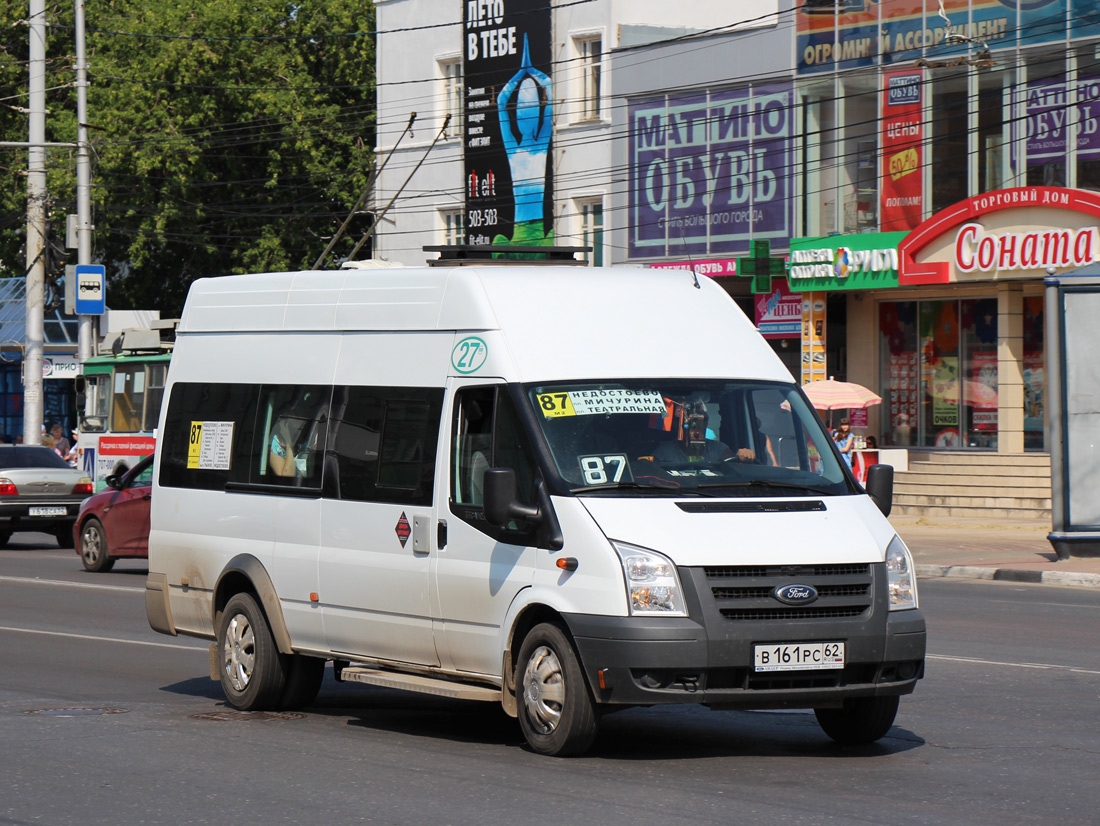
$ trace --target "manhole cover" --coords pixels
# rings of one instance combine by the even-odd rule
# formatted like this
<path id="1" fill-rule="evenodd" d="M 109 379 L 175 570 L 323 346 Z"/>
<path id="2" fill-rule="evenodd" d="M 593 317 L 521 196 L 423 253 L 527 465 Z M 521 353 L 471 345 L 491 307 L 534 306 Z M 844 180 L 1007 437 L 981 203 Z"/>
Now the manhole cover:
<path id="1" fill-rule="evenodd" d="M 59 717 L 65 717 L 88 716 L 127 713 L 126 709 L 119 708 L 99 707 L 74 707 L 67 708 L 42 709 L 27 711 L 26 714 Z"/>
<path id="2" fill-rule="evenodd" d="M 234 711 L 218 711 L 191 715 L 191 719 L 207 721 L 224 722 L 239 722 L 273 720 L 293 720 L 302 719 L 306 716 L 300 713 L 292 712 Z"/>

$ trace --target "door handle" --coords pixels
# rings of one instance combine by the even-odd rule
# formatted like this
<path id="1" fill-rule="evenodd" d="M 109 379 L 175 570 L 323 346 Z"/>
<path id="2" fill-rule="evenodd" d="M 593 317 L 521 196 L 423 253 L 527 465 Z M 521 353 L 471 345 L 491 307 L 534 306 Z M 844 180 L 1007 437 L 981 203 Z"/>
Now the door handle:
<path id="1" fill-rule="evenodd" d="M 446 520 L 439 520 L 437 527 L 437 547 L 441 550 L 447 545 L 447 524 Z"/>

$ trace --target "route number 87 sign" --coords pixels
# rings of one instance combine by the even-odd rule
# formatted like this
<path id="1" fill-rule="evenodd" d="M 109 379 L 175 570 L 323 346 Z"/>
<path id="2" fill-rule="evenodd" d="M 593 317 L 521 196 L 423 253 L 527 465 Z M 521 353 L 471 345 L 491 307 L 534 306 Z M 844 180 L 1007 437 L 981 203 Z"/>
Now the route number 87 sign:
<path id="1" fill-rule="evenodd" d="M 589 455 L 577 457 L 584 478 L 585 484 L 590 486 L 612 484 L 618 483 L 622 481 L 632 481 L 627 458 L 625 454 L 611 454 L 607 455 Z"/>

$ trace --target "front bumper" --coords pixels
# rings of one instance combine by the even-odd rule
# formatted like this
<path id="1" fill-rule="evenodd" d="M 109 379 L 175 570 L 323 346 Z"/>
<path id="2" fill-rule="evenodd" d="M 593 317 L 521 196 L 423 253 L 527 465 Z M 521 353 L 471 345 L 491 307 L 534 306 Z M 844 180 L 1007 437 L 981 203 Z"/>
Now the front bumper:
<path id="1" fill-rule="evenodd" d="M 696 703 L 729 708 L 799 708 L 835 705 L 847 698 L 910 694 L 924 671 L 926 625 L 919 610 L 887 611 L 885 565 L 868 565 L 867 592 L 861 600 L 847 597 L 851 611 L 828 603 L 811 612 L 788 611 L 770 598 L 737 598 L 737 609 L 727 609 L 722 596 L 733 589 L 705 569 L 680 568 L 689 610 L 688 618 L 615 617 L 573 614 L 565 617 L 597 703 L 621 705 Z M 756 672 L 754 668 L 754 644 L 803 642 L 845 642 L 845 668 L 802 671 Z M 803 582 L 813 575 L 787 569 L 776 572 L 752 571 L 736 584 L 756 591 L 774 588 L 776 582 Z M 743 604 L 755 601 L 762 607 L 746 611 Z"/>

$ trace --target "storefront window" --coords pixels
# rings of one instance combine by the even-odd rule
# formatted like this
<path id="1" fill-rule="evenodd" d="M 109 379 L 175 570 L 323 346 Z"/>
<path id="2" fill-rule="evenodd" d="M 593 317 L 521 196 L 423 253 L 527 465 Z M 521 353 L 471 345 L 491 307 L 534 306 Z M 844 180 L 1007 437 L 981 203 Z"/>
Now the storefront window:
<path id="1" fill-rule="evenodd" d="M 1042 52 L 1029 54 L 1025 61 L 1027 81 L 1020 88 L 1024 101 L 1023 107 L 1024 149 L 1026 156 L 1026 183 L 1030 186 L 1066 186 L 1067 115 L 1068 111 L 1064 52 Z"/>
<path id="2" fill-rule="evenodd" d="M 1023 298 L 1024 316 L 1024 359 L 1023 370 L 1024 392 L 1024 449 L 1045 450 L 1045 369 L 1044 346 L 1044 300 L 1042 296 L 1027 296 Z"/>
<path id="3" fill-rule="evenodd" d="M 879 305 L 881 386 L 885 406 L 882 414 L 883 444 L 900 446 L 919 446 L 944 449 L 997 448 L 997 306 L 995 298 L 980 299 L 884 302 Z"/>
<path id="4" fill-rule="evenodd" d="M 801 217 L 802 235 L 808 237 L 826 235 L 836 232 L 837 200 L 837 156 L 838 152 L 835 89 L 834 81 L 831 77 L 828 81 L 805 84 L 800 87 L 803 124 L 801 143 L 802 164 L 800 169 L 803 211 Z"/>
<path id="5" fill-rule="evenodd" d="M 877 230 L 878 185 L 877 158 L 877 144 L 879 131 L 877 76 L 849 75 L 841 78 L 841 97 L 843 117 L 842 160 L 840 171 L 843 197 L 843 233 L 851 233 Z"/>
<path id="6" fill-rule="evenodd" d="M 1097 55 L 1095 43 L 1075 50 L 1077 73 L 1076 94 L 1078 125 L 1076 131 L 1076 145 L 1077 187 L 1084 189 L 1100 189 L 1100 59 Z"/>
<path id="7" fill-rule="evenodd" d="M 1015 171 L 1011 149 L 1012 129 L 1014 122 L 1012 111 L 1012 90 L 1016 81 L 1016 71 L 1010 68 L 1002 71 L 985 71 L 978 75 L 979 94 L 978 103 L 979 138 L 978 146 L 979 158 L 978 174 L 979 192 L 987 192 L 1016 185 L 1014 181 Z"/>
<path id="8" fill-rule="evenodd" d="M 930 166 L 933 171 L 931 188 L 933 213 L 959 202 L 967 198 L 968 164 L 967 74 L 965 69 L 943 69 L 939 74 L 934 74 L 930 84 L 932 92 L 931 115 L 929 126 L 929 142 Z"/>

